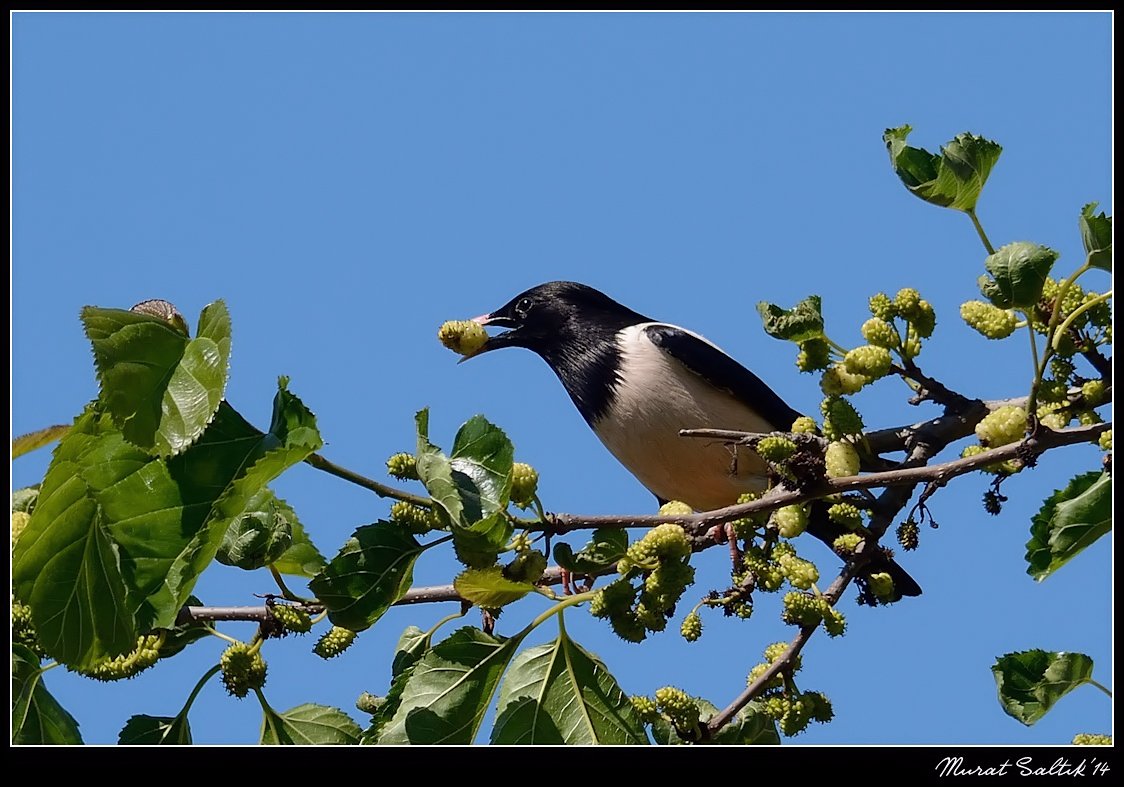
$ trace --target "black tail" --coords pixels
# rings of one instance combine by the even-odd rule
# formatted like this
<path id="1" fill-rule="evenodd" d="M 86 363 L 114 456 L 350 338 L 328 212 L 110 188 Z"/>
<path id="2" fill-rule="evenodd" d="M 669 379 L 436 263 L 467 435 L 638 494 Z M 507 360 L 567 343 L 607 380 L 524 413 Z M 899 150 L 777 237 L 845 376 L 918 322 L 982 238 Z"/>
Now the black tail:
<path id="1" fill-rule="evenodd" d="M 894 594 L 890 601 L 897 601 L 906 596 L 914 597 L 922 594 L 921 586 L 893 559 L 889 550 L 879 549 L 858 575 L 860 581 L 874 573 L 886 572 L 891 576 L 894 586 Z M 810 505 L 808 532 L 831 548 L 837 536 L 847 533 L 846 529 L 831 520 L 827 515 L 828 505 L 821 500 Z"/>

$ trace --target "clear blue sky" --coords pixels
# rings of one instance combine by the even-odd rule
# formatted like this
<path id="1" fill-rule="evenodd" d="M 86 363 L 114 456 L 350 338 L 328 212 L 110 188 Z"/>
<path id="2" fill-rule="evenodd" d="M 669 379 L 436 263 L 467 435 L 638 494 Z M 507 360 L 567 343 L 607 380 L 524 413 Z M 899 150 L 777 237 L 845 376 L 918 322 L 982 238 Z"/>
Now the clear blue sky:
<path id="1" fill-rule="evenodd" d="M 12 431 L 18 433 L 71 419 L 98 391 L 77 313 L 84 304 L 126 308 L 148 297 L 172 300 L 193 325 L 203 305 L 225 298 L 235 324 L 229 400 L 253 422 L 264 426 L 279 373 L 317 414 L 329 459 L 382 479 L 387 455 L 413 446 L 413 413 L 429 405 L 435 442 L 449 445 L 458 424 L 479 411 L 501 426 L 542 476 L 541 496 L 550 510 L 578 513 L 653 513 L 655 501 L 595 440 L 546 366 L 530 353 L 509 350 L 460 365 L 434 338 L 441 321 L 488 312 L 532 284 L 564 277 L 592 284 L 639 311 L 697 329 L 751 367 L 797 408 L 814 414 L 821 398 L 814 378 L 796 372 L 791 347 L 764 336 L 753 305 L 821 294 L 833 339 L 855 345 L 871 292 L 915 285 L 938 311 L 937 335 L 920 360 L 926 371 L 967 394 L 993 398 L 1024 394 L 1030 377 L 1025 344 L 986 343 L 959 321 L 958 305 L 975 296 L 984 253 L 966 217 L 925 204 L 906 192 L 889 168 L 880 135 L 887 126 L 914 125 L 910 142 L 933 150 L 962 130 L 983 134 L 1006 148 L 979 205 L 980 217 L 995 244 L 1029 239 L 1058 249 L 1070 269 L 1082 258 L 1076 218 L 1084 202 L 1111 204 L 1111 16 L 1099 14 L 19 14 L 13 17 Z M 923 530 L 921 549 L 902 558 L 926 594 L 888 609 L 857 608 L 848 592 L 846 638 L 815 636 L 805 651 L 801 688 L 822 690 L 835 702 L 836 722 L 811 728 L 794 743 L 1066 743 L 1077 732 L 1109 732 L 1111 702 L 1089 686 L 1067 697 L 1032 729 L 1001 712 L 989 667 L 1000 653 L 1034 647 L 1088 653 L 1101 683 L 1111 684 L 1111 536 L 1038 585 L 1023 573 L 1029 520 L 1044 496 L 1076 472 L 1098 467 L 1098 452 L 1081 447 L 1004 486 L 1011 499 L 1000 518 L 982 512 L 983 477 L 961 478 L 931 501 L 940 530 Z M 583 613 L 568 616 L 570 632 L 604 659 L 629 693 L 649 693 L 670 682 L 723 706 L 738 693 L 764 645 L 792 634 L 780 623 L 776 599 L 763 598 L 749 623 L 707 616 L 704 638 L 689 646 L 671 630 L 639 646 L 623 643 Z M 406 625 L 426 626 L 451 610 L 447 605 L 393 609 L 343 657 L 326 663 L 309 653 L 313 638 L 270 642 L 268 697 L 278 710 L 309 701 L 340 706 L 364 722 L 352 704 L 361 691 L 386 692 L 392 644 Z M 172 715 L 224 645 L 213 639 L 123 685 L 102 685 L 54 669 L 46 684 L 78 719 L 86 742 L 111 743 L 130 714 Z M 276 483 L 325 553 L 331 555 L 356 526 L 386 515 L 388 503 L 302 465 Z M 199 743 L 256 742 L 258 703 L 230 698 L 214 680 L 197 701 L 190 720 Z M 215 565 L 196 590 L 210 604 L 251 604 L 270 578 Z M 891 426 L 930 416 L 905 404 L 904 387 L 889 380 L 858 398 L 871 426 Z M 723 549 L 701 555 L 698 594 L 725 582 Z M 50 455 L 45 450 L 12 464 L 13 488 L 40 480 Z M 452 562 L 426 557 L 416 571 L 421 585 L 448 582 Z M 507 612 L 498 630 L 512 632 L 539 603 L 532 599 Z M 814 543 L 806 548 L 826 575 L 838 561 Z M 224 630 L 248 638 L 253 628 L 231 624 Z"/>

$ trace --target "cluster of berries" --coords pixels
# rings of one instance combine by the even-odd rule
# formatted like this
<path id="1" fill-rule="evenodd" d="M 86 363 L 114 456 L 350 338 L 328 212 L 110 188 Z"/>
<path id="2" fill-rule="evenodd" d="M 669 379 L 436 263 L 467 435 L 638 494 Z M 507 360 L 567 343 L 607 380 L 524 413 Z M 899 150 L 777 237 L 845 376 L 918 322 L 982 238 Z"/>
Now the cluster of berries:
<path id="1" fill-rule="evenodd" d="M 662 524 L 652 529 L 639 540 L 630 545 L 625 555 L 617 563 L 620 578 L 599 591 L 591 601 L 590 612 L 596 617 L 607 618 L 616 634 L 627 641 L 639 642 L 646 638 L 648 632 L 662 631 L 686 588 L 694 581 L 695 572 L 689 563 L 691 546 L 685 530 L 678 524 Z M 638 586 L 632 583 L 639 578 Z"/>

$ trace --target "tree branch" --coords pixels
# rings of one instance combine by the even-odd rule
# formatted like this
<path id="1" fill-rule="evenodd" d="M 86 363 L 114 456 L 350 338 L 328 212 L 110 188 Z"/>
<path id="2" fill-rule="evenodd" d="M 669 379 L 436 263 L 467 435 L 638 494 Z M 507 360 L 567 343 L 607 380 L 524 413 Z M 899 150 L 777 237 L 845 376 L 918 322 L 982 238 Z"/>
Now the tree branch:
<path id="1" fill-rule="evenodd" d="M 878 499 L 877 513 L 872 517 L 870 528 L 874 538 L 863 543 L 864 549 L 845 564 L 837 577 L 823 594 L 833 606 L 837 604 L 843 592 L 857 572 L 867 563 L 877 550 L 877 543 L 897 514 L 905 505 L 912 495 L 914 486 L 887 488 Z M 806 626 L 801 628 L 778 659 L 771 664 L 767 670 L 748 686 L 725 708 L 714 715 L 706 724 L 706 733 L 711 736 L 732 720 L 740 710 L 760 694 L 772 678 L 792 664 L 818 626 Z M 923 463 L 934 453 L 942 448 L 919 442 L 911 452 L 906 463 Z"/>
<path id="2" fill-rule="evenodd" d="M 722 727 L 731 722 L 738 712 L 761 693 L 770 681 L 793 662 L 817 628 L 817 626 L 803 626 L 795 635 L 784 652 L 754 681 L 725 708 L 712 716 L 706 723 L 705 727 L 708 737 L 713 737 Z M 832 603 L 836 602 L 853 576 L 848 565 L 833 582 L 824 595 L 829 596 L 834 592 Z"/>
<path id="3" fill-rule="evenodd" d="M 1085 358 L 1101 377 L 1111 384 L 1112 378 L 1112 363 L 1111 359 L 1107 358 L 1095 347 L 1090 347 L 1081 351 L 1081 355 Z"/>
<path id="4" fill-rule="evenodd" d="M 891 371 L 905 378 L 911 379 L 918 383 L 921 387 L 914 398 L 910 400 L 910 404 L 918 404 L 926 400 L 932 401 L 945 406 L 949 410 L 955 413 L 965 414 L 977 407 L 980 401 L 971 399 L 949 388 L 939 381 L 924 374 L 912 359 L 906 359 L 901 367 L 891 364 Z"/>
<path id="5" fill-rule="evenodd" d="M 231 606 L 227 607 L 187 606 L 181 609 L 176 620 L 176 625 L 183 625 L 195 622 L 224 621 L 266 622 L 271 619 L 268 606 L 263 604 L 254 606 Z M 451 584 L 411 588 L 394 605 L 408 605 L 412 604 L 451 601 L 465 602 Z M 562 584 L 562 568 L 550 567 L 544 572 L 543 577 L 535 584 L 539 586 L 550 586 Z M 324 610 L 320 604 L 305 604 L 297 606 L 311 613 L 318 613 Z"/>
<path id="6" fill-rule="evenodd" d="M 950 413 L 925 421 L 907 425 L 876 430 L 864 434 L 863 439 L 866 446 L 875 454 L 888 453 L 907 450 L 909 441 L 917 434 L 922 434 L 929 440 L 942 439 L 946 444 L 973 434 L 975 425 L 989 412 L 1005 406 L 1026 406 L 1028 397 L 1022 396 L 998 400 L 975 401 L 976 406 L 965 413 Z M 758 433 L 721 429 L 685 429 L 680 431 L 680 435 L 685 437 L 721 440 L 732 443 L 746 444 L 767 435 L 776 433 Z M 1080 388 L 1072 388 L 1069 392 L 1070 402 L 1078 403 L 1081 393 Z M 1111 401 L 1111 388 L 1109 388 L 1105 402 Z"/>
<path id="7" fill-rule="evenodd" d="M 674 516 L 644 515 L 590 515 L 552 514 L 548 526 L 537 526 L 555 533 L 564 533 L 576 529 L 640 527 L 651 527 L 666 523 L 678 523 L 691 533 L 700 533 L 713 526 L 786 505 L 808 501 L 843 492 L 880 487 L 912 485 L 922 482 L 946 483 L 952 478 L 994 463 L 1030 453 L 1037 454 L 1062 446 L 1094 441 L 1112 426 L 1109 422 L 1083 426 L 1057 431 L 1041 429 L 1035 438 L 989 450 L 973 456 L 935 465 L 916 465 L 945 447 L 951 441 L 945 433 L 931 440 L 928 431 L 922 428 L 912 435 L 913 443 L 930 447 L 923 459 L 912 458 L 897 469 L 842 478 L 827 479 L 815 489 L 800 491 L 780 487 L 754 501 L 690 515 Z"/>

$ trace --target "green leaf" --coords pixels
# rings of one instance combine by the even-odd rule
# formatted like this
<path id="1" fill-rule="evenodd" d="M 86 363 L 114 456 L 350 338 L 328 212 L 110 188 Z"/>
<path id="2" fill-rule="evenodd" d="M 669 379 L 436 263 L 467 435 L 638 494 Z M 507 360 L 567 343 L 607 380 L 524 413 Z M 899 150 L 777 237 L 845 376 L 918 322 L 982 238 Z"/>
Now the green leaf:
<path id="1" fill-rule="evenodd" d="M 1087 547 L 1112 529 L 1112 483 L 1109 473 L 1088 472 L 1074 477 L 1064 489 L 1058 490 L 1046 500 L 1040 510 L 1032 519 L 1031 536 L 1026 546 L 1027 573 L 1040 582 Z"/>
<path id="2" fill-rule="evenodd" d="M 720 729 L 712 739 L 715 744 L 736 745 L 777 745 L 781 743 L 776 724 L 773 720 L 760 711 L 756 703 L 751 702 L 729 723 Z M 704 717 L 709 717 L 704 710 Z"/>
<path id="3" fill-rule="evenodd" d="M 364 745 L 377 744 L 381 732 L 397 711 L 400 704 L 403 691 L 415 666 L 431 646 L 432 631 L 426 632 L 415 626 L 409 626 L 403 632 L 398 642 L 391 668 L 391 686 L 383 702 L 372 716 L 371 724 L 364 731 L 362 741 Z"/>
<path id="4" fill-rule="evenodd" d="M 20 644 L 12 644 L 12 744 L 47 744 L 60 745 L 83 744 L 77 721 L 55 700 L 43 683 L 39 657 L 29 648 Z"/>
<path id="5" fill-rule="evenodd" d="M 295 519 L 295 514 L 286 502 L 277 498 L 269 488 L 263 487 L 248 501 L 246 510 L 234 519 L 224 536 L 216 556 L 218 562 L 246 570 L 257 570 L 277 560 L 292 546 L 292 523 Z"/>
<path id="6" fill-rule="evenodd" d="M 281 573 L 311 578 L 317 575 L 328 562 L 313 543 L 293 509 L 283 499 L 273 497 L 275 511 L 287 521 L 291 536 L 290 546 L 277 558 L 271 563 L 272 567 Z"/>
<path id="7" fill-rule="evenodd" d="M 922 149 L 907 146 L 906 139 L 913 129 L 908 125 L 884 131 L 883 139 L 888 149 L 892 166 L 909 191 L 929 203 L 968 212 L 974 210 L 983 187 L 1003 148 L 995 142 L 967 133 L 960 134 L 942 148 L 939 156 Z"/>
<path id="8" fill-rule="evenodd" d="M 497 717 L 491 736 L 492 744 L 645 744 L 649 742 L 642 723 L 627 696 L 601 661 L 571 639 L 563 629 L 553 642 L 522 651 L 513 661 L 500 689 Z"/>
<path id="9" fill-rule="evenodd" d="M 605 572 L 626 554 L 628 546 L 628 534 L 623 528 L 603 528 L 593 531 L 590 541 L 575 554 L 569 545 L 562 542 L 557 543 L 553 549 L 554 560 L 559 566 L 576 574 L 596 575 Z"/>
<path id="10" fill-rule="evenodd" d="M 1102 211 L 1099 215 L 1093 215 L 1098 203 L 1092 202 L 1083 206 L 1079 220 L 1079 226 L 1084 247 L 1091 265 L 1112 273 L 1112 219 Z"/>
<path id="11" fill-rule="evenodd" d="M 31 606 L 33 623 L 48 654 L 74 668 L 87 670 L 98 661 L 133 649 L 138 631 L 171 627 L 198 577 L 213 558 L 228 526 L 268 482 L 321 446 L 313 416 L 294 395 L 282 388 L 275 397 L 273 422 L 268 433 L 258 432 L 225 402 L 202 437 L 184 453 L 169 459 L 156 458 L 126 441 L 109 416 L 89 407 L 56 449 L 32 517 L 12 556 L 15 595 Z"/>
<path id="12" fill-rule="evenodd" d="M 1051 652 L 1036 649 L 1007 654 L 997 659 L 992 668 L 998 691 L 999 700 L 1005 712 L 1027 726 L 1034 725 L 1063 695 L 1092 678 L 1093 660 L 1081 653 Z"/>
<path id="13" fill-rule="evenodd" d="M 150 314 L 114 309 L 87 307 L 82 310 L 82 320 L 94 350 L 95 362 L 101 384 L 101 398 L 129 442 L 165 458 L 180 453 L 199 438 L 218 409 L 226 385 L 229 367 L 231 323 L 225 304 L 220 300 L 205 307 L 200 317 L 196 338 L 191 339 L 164 320 Z"/>
<path id="14" fill-rule="evenodd" d="M 817 295 L 811 295 L 799 302 L 790 311 L 764 301 L 758 303 L 757 309 L 762 319 L 766 333 L 775 338 L 799 343 L 824 336 L 824 324 L 821 309 L 821 298 Z"/>
<path id="15" fill-rule="evenodd" d="M 428 408 L 417 412 L 415 416 L 417 439 L 416 464 L 419 478 L 435 502 L 446 514 L 451 522 L 463 527 L 467 525 L 463 513 L 463 505 L 452 476 L 452 468 L 448 458 L 439 448 L 431 443 L 428 438 Z"/>
<path id="16" fill-rule="evenodd" d="M 392 604 L 402 597 L 411 585 L 413 565 L 424 549 L 406 529 L 392 522 L 385 522 L 359 527 L 340 551 L 310 583 L 310 587 L 329 612 L 329 617 L 334 624 L 354 631 L 362 631 L 379 619 Z"/>
<path id="17" fill-rule="evenodd" d="M 450 462 L 454 480 L 463 502 L 467 523 L 473 525 L 501 516 L 507 506 L 510 495 L 514 447 L 504 432 L 477 414 L 462 425 L 455 438 Z"/>
<path id="18" fill-rule="evenodd" d="M 452 527 L 452 532 L 456 556 L 459 561 L 467 566 L 477 568 L 484 568 L 494 565 L 501 550 L 510 540 L 513 530 L 513 523 L 502 517 L 496 517 L 465 528 Z"/>
<path id="19" fill-rule="evenodd" d="M 177 552 L 165 574 L 159 561 L 153 565 L 157 577 L 164 576 L 164 587 L 150 597 L 148 603 L 156 617 L 155 626 L 166 627 L 172 622 L 199 575 L 212 560 L 229 524 L 246 509 L 250 500 L 286 469 L 300 463 L 323 445 L 315 424 L 315 417 L 294 394 L 281 386 L 274 400 L 273 415 L 269 431 L 263 434 L 248 424 L 224 402 L 212 425 L 192 449 L 167 463 L 172 478 L 176 480 L 184 500 L 183 519 L 194 523 L 193 511 L 201 510 L 204 527 L 196 529 L 193 537 Z M 121 522 L 119 541 L 122 545 L 140 544 L 125 541 L 124 533 L 135 534 L 135 522 Z"/>
<path id="20" fill-rule="evenodd" d="M 88 457 L 93 452 L 98 463 L 107 459 L 100 451 L 103 430 L 113 428 L 96 413 L 87 410 L 57 448 L 40 491 L 39 500 L 13 552 L 13 584 L 15 596 L 31 607 L 32 619 L 41 645 L 51 657 L 77 669 L 91 669 L 97 662 L 127 652 L 135 646 L 138 632 L 135 619 L 126 601 L 128 590 L 122 571 L 119 552 L 110 535 L 103 512 L 95 500 L 82 470 L 92 467 Z M 146 462 L 148 456 L 129 446 L 125 453 L 141 455 Z"/>
<path id="21" fill-rule="evenodd" d="M 415 665 L 429 648 L 431 643 L 431 634 L 426 632 L 415 626 L 408 626 L 403 632 L 397 644 L 391 670 L 392 677 L 396 677 L 411 667 Z"/>
<path id="22" fill-rule="evenodd" d="M 163 659 L 173 657 L 193 643 L 210 636 L 211 628 L 203 621 L 192 619 L 187 622 L 177 623 L 169 629 L 164 629 L 164 639 L 159 649 L 159 657 Z M 202 601 L 193 595 L 185 599 L 184 606 L 202 606 Z"/>
<path id="23" fill-rule="evenodd" d="M 501 676 L 522 640 L 521 636 L 505 640 L 494 637 L 474 628 L 463 627 L 426 652 L 414 667 L 402 690 L 400 703 L 394 715 L 383 729 L 378 739 L 379 744 L 471 744 L 476 736 Z"/>
<path id="24" fill-rule="evenodd" d="M 453 585 L 458 594 L 478 607 L 495 610 L 520 599 L 534 590 L 534 585 L 527 582 L 514 581 L 504 576 L 502 568 L 498 566 L 484 568 L 469 568 L 454 579 Z"/>
<path id="25" fill-rule="evenodd" d="M 426 632 L 415 626 L 408 626 L 400 637 L 392 664 L 391 671 L 392 679 L 390 688 L 382 704 L 372 716 L 371 724 L 363 733 L 362 744 L 377 744 L 382 731 L 398 710 L 404 689 L 417 663 L 430 648 L 432 632 Z"/>
<path id="26" fill-rule="evenodd" d="M 451 458 L 446 455 L 428 439 L 428 410 L 422 410 L 416 414 L 418 474 L 430 495 L 450 520 L 455 549 L 460 560 L 471 567 L 484 567 L 492 564 L 511 536 L 513 527 L 504 516 L 510 494 L 514 448 L 504 433 L 481 416 L 475 416 L 463 425 L 457 433 Z"/>
<path id="27" fill-rule="evenodd" d="M 1026 309 L 1036 305 L 1041 296 L 1044 284 L 1054 263 L 1058 258 L 1058 253 L 1046 247 L 1027 242 L 1015 242 L 1003 246 L 985 259 L 985 266 L 991 277 L 981 275 L 979 282 L 980 292 L 999 308 L 1019 308 Z"/>
<path id="28" fill-rule="evenodd" d="M 303 704 L 282 713 L 275 712 L 265 704 L 263 708 L 263 721 L 260 744 L 265 745 L 357 745 L 363 731 L 348 714 L 338 708 L 314 704 Z"/>
<path id="29" fill-rule="evenodd" d="M 12 452 L 11 456 L 13 460 L 17 458 L 54 442 L 66 434 L 71 426 L 63 424 L 50 426 L 12 439 Z"/>
<path id="30" fill-rule="evenodd" d="M 159 717 L 144 715 L 135 715 L 130 717 L 119 734 L 118 745 L 192 745 L 192 738 L 189 724 L 186 716 L 166 717 Z"/>

